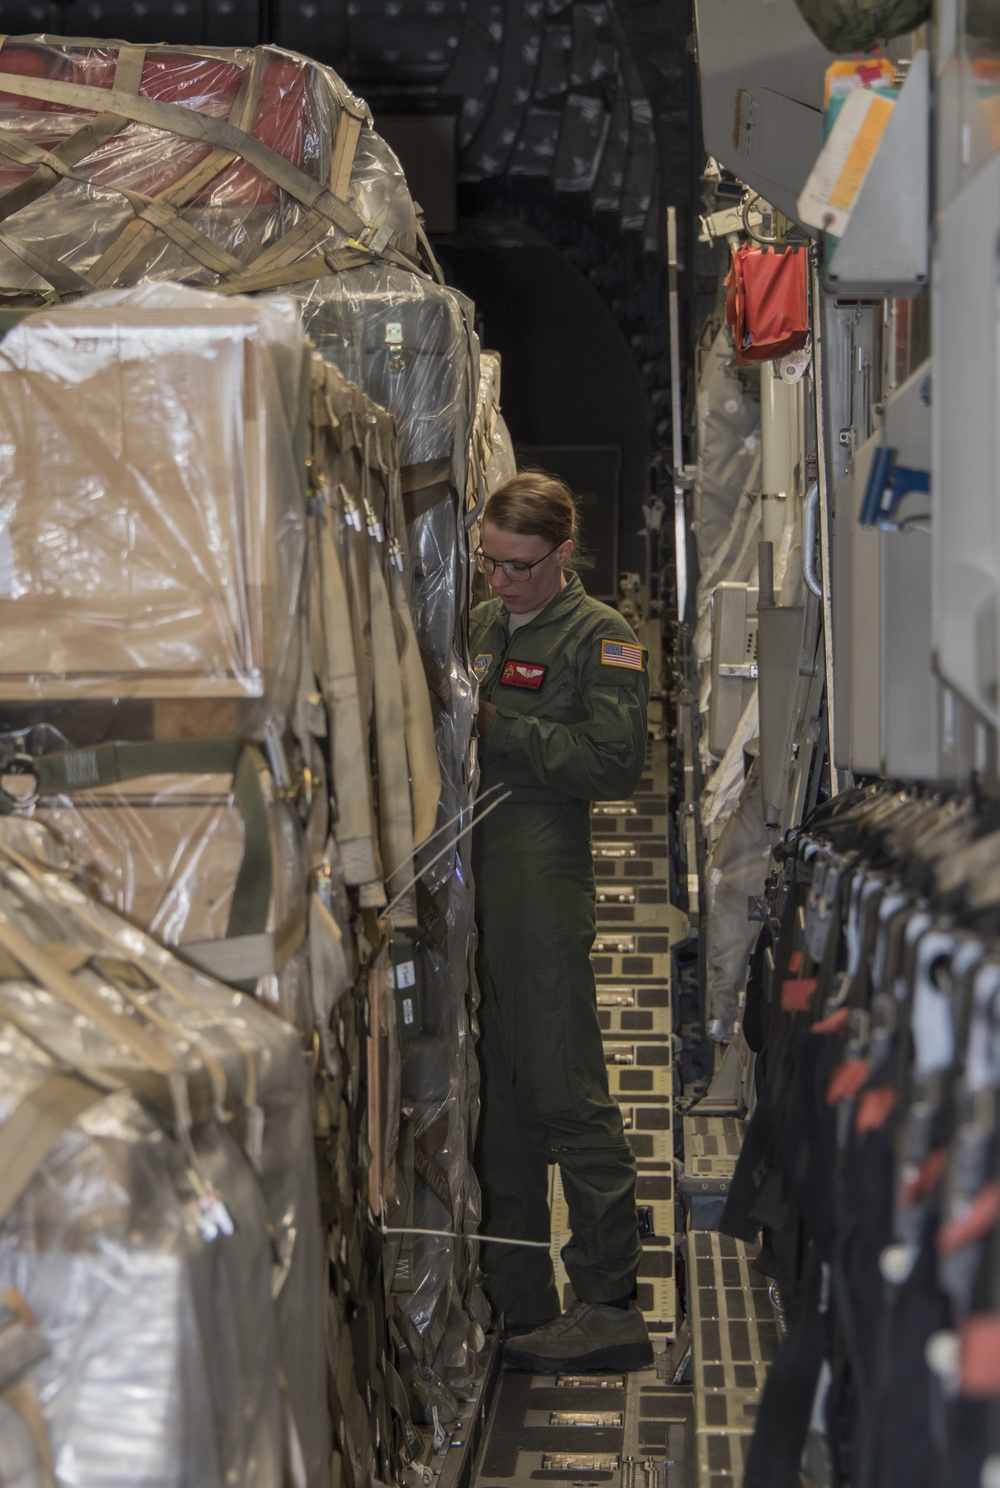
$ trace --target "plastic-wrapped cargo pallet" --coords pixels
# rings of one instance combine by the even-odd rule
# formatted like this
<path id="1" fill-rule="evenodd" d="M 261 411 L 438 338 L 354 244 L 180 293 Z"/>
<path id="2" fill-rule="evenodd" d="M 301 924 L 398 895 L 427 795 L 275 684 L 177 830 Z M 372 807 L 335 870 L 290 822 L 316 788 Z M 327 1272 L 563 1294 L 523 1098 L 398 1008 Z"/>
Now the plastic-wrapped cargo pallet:
<path id="1" fill-rule="evenodd" d="M 296 694 L 305 524 L 296 431 L 306 349 L 293 303 L 223 299 L 186 288 L 164 285 L 102 295 L 25 319 L 0 344 L 0 517 L 7 550 L 0 607 L 0 693 L 6 702 L 24 700 L 75 742 L 81 700 L 143 699 L 145 713 L 131 716 L 151 737 L 95 752 L 57 754 L 37 767 L 38 811 L 98 877 L 107 901 L 214 974 L 244 985 L 260 980 L 260 994 L 309 1033 L 313 1024 L 303 942 L 307 867 L 299 818 L 279 795 L 261 754 L 240 737 L 280 735 Z M 172 739 L 179 716 L 187 733 L 225 737 Z"/>
<path id="2" fill-rule="evenodd" d="M 477 1215 L 478 1191 L 468 1158 L 477 1077 L 470 1029 L 472 890 L 465 844 L 455 839 L 470 824 L 473 793 L 470 752 L 474 692 L 466 641 L 469 577 L 466 498 L 468 458 L 479 366 L 469 304 L 445 288 L 392 265 L 373 264 L 299 290 L 307 332 L 322 354 L 395 416 L 399 445 L 400 476 L 409 547 L 412 602 L 416 638 L 431 691 L 441 782 L 438 836 L 417 854 L 416 906 L 422 933 L 415 947 L 415 968 L 420 990 L 419 1029 L 402 1051 L 402 1100 L 408 1112 L 407 1151 L 414 1151 L 412 1228 L 443 1233 L 415 1235 L 397 1272 L 398 1303 L 408 1322 L 407 1336 L 422 1362 L 457 1382 L 469 1379 L 482 1338 L 475 1320 L 481 1306 L 474 1285 L 476 1248 L 449 1235 L 466 1232 Z"/>
<path id="3" fill-rule="evenodd" d="M 347 1141 L 354 1170 L 361 1147 L 337 1127 L 344 1058 L 364 1060 L 351 1033 L 360 989 L 375 1000 L 357 952 L 350 911 L 394 901 L 395 920 L 416 934 L 417 1022 L 401 1052 L 402 1140 L 393 1149 L 389 1111 L 383 1173 L 372 1185 L 405 1206 L 395 1225 L 468 1233 L 477 1215 L 477 1191 L 469 1160 L 476 1074 L 469 1026 L 471 891 L 459 833 L 469 825 L 474 784 L 470 758 L 473 694 L 464 639 L 468 584 L 465 497 L 477 368 L 469 305 L 424 274 L 415 256 L 423 244 L 399 164 L 372 129 L 367 110 L 329 70 L 273 48 L 224 52 L 8 37 L 0 50 L 0 134 L 9 166 L 0 249 L 0 285 L 15 306 L 107 287 L 171 279 L 231 292 L 295 286 L 311 335 L 326 357 L 397 417 L 400 456 L 369 458 L 371 442 L 353 475 L 376 473 L 372 510 L 345 507 L 336 481 L 330 519 L 338 541 L 322 542 L 328 489 L 313 488 L 310 563 L 326 596 L 323 565 L 336 551 L 355 642 L 353 667 L 327 666 L 316 641 L 323 616 L 310 603 L 305 667 L 291 713 L 308 765 L 307 860 L 315 872 L 308 945 L 325 1075 L 333 1082 L 333 1151 Z M 397 1309 L 413 1356 L 461 1381 L 473 1374 L 483 1307 L 474 1286 L 475 1244 L 442 1236 L 395 1238 Z M 377 1454 L 399 1445 L 406 1403 L 396 1395 L 395 1426 L 382 1429 L 354 1410 L 354 1441 L 370 1435 L 368 1448 L 341 1447 L 341 1463 L 352 1480 L 384 1471 Z M 382 780 L 396 783 L 371 802 L 336 781 L 356 742 L 373 736 Z M 275 902 L 251 928 L 278 955 L 302 925 L 296 901 L 288 913 Z M 398 642 L 398 687 L 380 666 L 370 684 L 373 651 L 408 620 L 412 608 L 414 646 Z M 378 1370 L 381 1336 L 338 1375 L 386 1395 Z M 170 708 L 157 698 L 153 738 L 193 732 L 186 699 Z M 437 762 L 427 758 L 427 719 L 418 720 L 421 673 L 430 677 Z M 161 903 L 179 941 L 214 956 L 201 927 L 180 925 Z M 280 808 L 286 786 L 273 735 L 261 727 Z M 270 989 L 274 1004 L 302 1019 L 302 987 Z M 325 774 L 335 786 L 330 849 L 326 843 Z M 211 795 L 218 775 L 211 770 L 187 783 Z M 376 984 L 386 977 L 388 945 L 375 949 Z M 232 971 L 239 948 L 223 945 L 221 965 Z M 340 516 L 365 529 L 344 542 Z M 353 1263 L 337 1253 L 333 1270 L 338 1282 Z M 342 408 L 334 395 L 329 429 L 340 430 Z M 371 1260 L 372 1232 L 353 1236 Z M 397 464 L 407 526 L 398 521 Z M 380 547 L 383 521 L 398 549 Z M 400 788 L 401 771 L 409 771 L 410 803 Z M 227 940 L 238 940 L 231 904 Z M 313 380 L 313 415 L 323 401 Z M 233 843 L 240 825 L 230 804 Z M 356 1099 L 363 1082 L 346 1080 Z M 431 824 L 439 834 L 420 847 Z"/>
<path id="4" fill-rule="evenodd" d="M 83 891 L 70 877 L 57 845 L 36 823 L 0 822 L 0 1167 L 0 1274 L 33 1313 L 46 1353 L 33 1368 L 58 1483 L 93 1484 L 283 1485 L 288 1458 L 301 1481 L 326 1482 L 325 1412 L 302 1412 L 308 1380 L 321 1379 L 312 1324 L 321 1295 L 322 1271 L 307 1078 L 294 1032 L 255 1003 L 195 972 Z"/>

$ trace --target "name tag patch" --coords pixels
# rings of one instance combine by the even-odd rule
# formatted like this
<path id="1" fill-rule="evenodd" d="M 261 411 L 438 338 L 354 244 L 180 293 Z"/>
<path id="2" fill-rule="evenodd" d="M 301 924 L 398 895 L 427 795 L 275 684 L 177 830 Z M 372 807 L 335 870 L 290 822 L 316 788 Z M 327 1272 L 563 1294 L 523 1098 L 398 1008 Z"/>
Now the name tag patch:
<path id="1" fill-rule="evenodd" d="M 503 667 L 500 679 L 500 685 L 536 691 L 540 689 L 548 669 L 547 666 L 524 662 L 508 661 Z"/>
<path id="2" fill-rule="evenodd" d="M 644 670 L 643 652 L 640 646 L 609 640 L 601 640 L 601 661 L 602 665 L 634 670 L 640 672 Z"/>
<path id="3" fill-rule="evenodd" d="M 475 658 L 473 664 L 473 671 L 477 679 L 481 681 L 488 672 L 493 660 L 493 653 L 480 653 Z"/>

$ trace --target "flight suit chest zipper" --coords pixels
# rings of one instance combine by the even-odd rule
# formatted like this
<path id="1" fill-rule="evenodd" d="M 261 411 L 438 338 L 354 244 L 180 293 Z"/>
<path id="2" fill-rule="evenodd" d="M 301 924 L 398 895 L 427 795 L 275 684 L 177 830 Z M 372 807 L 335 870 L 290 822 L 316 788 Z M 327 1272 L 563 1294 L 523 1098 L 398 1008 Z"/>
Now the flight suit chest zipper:
<path id="1" fill-rule="evenodd" d="M 498 679 L 502 672 L 503 666 L 508 656 L 516 632 L 508 632 L 506 641 L 500 653 L 498 665 L 491 667 L 487 682 L 487 691 L 486 700 L 494 703 Z"/>

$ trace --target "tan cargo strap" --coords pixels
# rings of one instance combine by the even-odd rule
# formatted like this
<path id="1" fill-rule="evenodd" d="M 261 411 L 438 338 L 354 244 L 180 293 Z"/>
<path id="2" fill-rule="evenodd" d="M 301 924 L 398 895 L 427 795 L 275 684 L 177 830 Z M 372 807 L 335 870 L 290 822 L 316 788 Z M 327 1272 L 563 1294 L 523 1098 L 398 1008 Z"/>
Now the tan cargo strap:
<path id="1" fill-rule="evenodd" d="M 224 294 L 249 293 L 277 289 L 313 280 L 371 263 L 371 254 L 358 248 L 344 247 L 313 256 L 299 263 L 281 264 L 262 270 L 255 270 L 252 265 L 236 277 L 214 286 L 217 292 Z"/>
<path id="2" fill-rule="evenodd" d="M 90 960 L 121 992 L 123 988 L 122 978 L 113 974 L 113 961 L 120 960 L 121 967 L 136 969 L 146 981 L 154 983 L 162 992 L 183 1006 L 204 1014 L 204 1002 L 184 989 L 165 974 L 154 959 L 139 965 L 133 961 L 73 948 L 76 955 L 84 960 Z M 228 1021 L 224 1031 L 245 1060 L 246 1078 L 243 1103 L 248 1110 L 257 1106 L 258 1088 L 256 1051 Z M 75 898 L 68 909 L 72 917 L 102 939 L 108 939 L 108 928 L 88 902 Z M 49 877 L 43 866 L 4 843 L 2 852 L 44 890 L 49 888 Z M 207 1069 L 212 1073 L 223 1096 L 229 1087 L 222 1066 L 213 1074 L 213 1056 L 205 1051 L 200 1037 L 170 1025 L 178 1038 L 196 1043 Z M 4 1005 L 4 1016 L 11 1017 L 10 1009 Z M 50 1050 L 45 1049 L 54 1058 L 58 1057 Z"/>
<path id="3" fill-rule="evenodd" d="M 51 1076 L 25 1096 L 0 1129 L 0 1226 L 5 1221 L 11 1210 L 68 1128 L 87 1110 L 105 1097 L 107 1092 L 76 1075 L 60 1073 Z"/>
<path id="4" fill-rule="evenodd" d="M 20 1417 L 31 1438 L 36 1461 L 28 1470 L 35 1488 L 58 1488 L 53 1468 L 51 1444 L 49 1437 L 49 1427 L 41 1407 L 38 1385 L 33 1378 L 24 1377 L 5 1388 L 2 1398 L 4 1403 Z"/>
<path id="5" fill-rule="evenodd" d="M 152 1034 L 132 1019 L 124 1018 L 97 994 L 79 982 L 59 966 L 56 960 L 38 947 L 8 922 L 0 918 L 0 943 L 30 974 L 36 981 L 99 1028 L 113 1041 L 126 1048 L 140 1060 L 144 1067 L 161 1075 L 171 1075 L 177 1071 L 176 1058 Z"/>
<path id="6" fill-rule="evenodd" d="M 128 121 L 118 114 L 104 112 L 88 122 L 50 152 L 35 149 L 7 135 L 0 134 L 0 153 L 14 159 L 24 158 L 38 166 L 33 176 L 0 196 L 0 220 L 13 214 L 43 195 L 62 178 L 71 173 L 71 168 L 123 128 Z M 138 94 L 145 57 L 145 48 L 126 44 L 120 48 L 117 59 L 114 84 L 118 90 Z"/>
<path id="7" fill-rule="evenodd" d="M 0 91 L 18 96 L 65 104 L 98 114 L 113 112 L 133 121 L 174 134 L 222 147 L 240 156 L 294 199 L 317 211 L 372 253 L 379 254 L 391 238 L 391 229 L 365 222 L 351 207 L 267 145 L 230 123 L 191 109 L 118 90 L 0 72 Z"/>
<path id="8" fill-rule="evenodd" d="M 103 287 L 114 283 L 149 241 L 155 230 L 151 222 L 136 220 L 128 225 L 90 270 L 89 276 L 95 285 Z M 153 199 L 160 204 L 174 208 L 185 205 L 237 157 L 232 151 L 214 149 L 198 164 Z M 242 78 L 241 83 L 229 115 L 229 122 L 239 129 L 248 130 L 252 125 L 259 99 L 260 79 L 259 52 L 255 50 Z"/>
<path id="9" fill-rule="evenodd" d="M 369 579 L 373 651 L 375 658 L 374 692 L 380 809 L 379 813 L 380 837 L 388 894 L 398 900 L 396 922 L 398 926 L 416 925 L 416 900 L 414 891 L 401 892 L 413 877 L 413 822 L 406 745 L 405 719 L 399 655 L 389 594 L 381 564 L 381 543 L 369 538 Z"/>
<path id="10" fill-rule="evenodd" d="M 91 293 L 94 287 L 73 269 L 27 245 L 9 233 L 0 233 L 0 243 L 19 259 L 36 275 L 50 285 L 57 298 L 71 294 Z"/>
<path id="11" fill-rule="evenodd" d="M 168 1084 L 164 1077 L 140 1068 L 107 1070 L 99 1068 L 81 1061 L 76 1064 L 69 1064 L 58 1049 L 34 1026 L 21 1009 L 13 1003 L 0 990 L 0 1020 L 7 1022 L 19 1032 L 25 1040 L 40 1050 L 57 1070 L 80 1076 L 106 1095 L 118 1094 L 123 1091 L 147 1097 L 169 1115 L 175 1112 Z M 11 964 L 3 970 L 3 979 L 21 981 L 25 979 L 25 969 L 5 952 L 4 956 Z"/>
<path id="12" fill-rule="evenodd" d="M 154 229 L 159 229 L 192 257 L 214 272 L 220 274 L 235 272 L 241 268 L 240 262 L 179 215 L 172 206 L 120 185 L 112 185 L 108 189 L 124 198 L 138 218 Z M 0 153 L 23 163 L 41 163 L 53 170 L 58 163 L 54 155 L 0 133 Z M 99 284 L 94 267 L 87 276 L 79 276 L 81 284 L 88 290 Z M 8 212 L 3 210 L 11 192 L 0 201 L 0 220 L 18 210 L 25 202 L 15 203 Z M 77 179 L 67 167 L 59 172 L 68 179 Z M 64 273 L 76 272 L 64 266 Z M 117 120 L 119 126 L 127 121 Z M 104 257 L 97 264 L 104 265 Z M 0 84 L 4 75 L 0 72 Z"/>
<path id="13" fill-rule="evenodd" d="M 330 502 L 318 496 L 318 509 L 311 519 L 318 562 L 316 570 L 320 627 L 318 666 L 319 681 L 330 711 L 330 748 L 338 813 L 335 834 L 346 882 L 353 886 L 380 878 L 375 852 L 368 743 L 365 734 L 347 588 L 332 525 L 338 514 Z M 318 491 L 329 490 L 318 482 Z"/>
<path id="14" fill-rule="evenodd" d="M 445 458 L 400 467 L 400 482 L 405 519 L 409 525 L 439 504 L 452 496 L 451 461 Z"/>
<path id="15" fill-rule="evenodd" d="M 0 220 L 9 217 L 46 193 L 60 179 L 81 179 L 74 176 L 73 167 L 117 132 L 128 126 L 128 119 L 117 113 L 104 111 L 51 151 L 45 151 L 9 134 L 0 131 L 0 154 L 24 164 L 35 164 L 35 174 L 0 197 Z M 219 275 L 239 271 L 240 262 L 179 216 L 171 206 L 119 185 L 110 188 L 124 198 L 148 230 L 146 238 L 134 239 L 130 259 L 153 231 L 159 228 L 195 260 Z M 146 50 L 126 45 L 119 50 L 114 89 L 138 94 Z M 100 275 L 108 253 L 75 286 L 65 278 L 57 282 L 36 247 L 37 270 L 60 294 L 82 291 L 110 281 Z M 7 245 L 32 267 L 25 246 L 15 239 Z M 74 272 L 62 266 L 65 276 Z M 222 159 L 222 151 L 212 153 Z M 115 270 L 125 266 L 123 260 Z"/>
<path id="16" fill-rule="evenodd" d="M 235 280 L 226 287 L 226 292 L 247 292 L 281 287 L 286 284 L 306 282 L 370 263 L 374 256 L 423 278 L 431 277 L 414 258 L 391 245 L 391 234 L 382 228 L 372 239 L 370 230 L 349 235 L 347 245 L 302 258 L 329 232 L 329 219 L 319 210 L 314 209 L 248 263 Z M 341 111 L 331 159 L 331 192 L 337 200 L 346 200 L 358 139 L 368 115 L 360 103 L 355 113 L 348 104 Z"/>
<path id="17" fill-rule="evenodd" d="M 433 834 L 436 824 L 441 791 L 441 778 L 429 692 L 402 573 L 394 566 L 390 576 L 393 607 L 403 633 L 403 643 L 399 662 L 404 710 L 406 745 L 410 776 L 413 816 L 413 847 L 418 848 Z"/>
<path id="18" fill-rule="evenodd" d="M 329 175 L 329 186 L 333 195 L 342 200 L 347 200 L 357 147 L 363 125 L 366 121 L 366 115 L 360 110 L 347 106 L 342 109 L 338 122 L 332 148 Z"/>
<path id="19" fill-rule="evenodd" d="M 415 1462 L 422 1452 L 424 1443 L 421 1434 L 413 1424 L 406 1390 L 402 1380 L 393 1366 L 387 1360 L 385 1368 L 390 1408 L 396 1417 L 400 1427 L 405 1458 L 407 1462 Z"/>
<path id="20" fill-rule="evenodd" d="M 414 1139 L 413 1161 L 414 1171 L 434 1194 L 449 1214 L 452 1210 L 452 1197 L 447 1176 L 419 1136 L 415 1134 Z"/>
<path id="21" fill-rule="evenodd" d="M 430 272 L 430 277 L 438 284 L 443 286 L 447 283 L 444 274 L 434 253 L 423 225 L 418 220 L 417 227 L 417 240 L 420 252 Z"/>
<path id="22" fill-rule="evenodd" d="M 277 975 L 302 943 L 306 932 L 307 912 L 304 904 L 276 931 L 212 940 L 182 943 L 173 948 L 174 952 L 197 969 L 225 982 L 235 984 L 256 980 L 262 976 Z"/>
<path id="23" fill-rule="evenodd" d="M 212 1081 L 217 1097 L 220 1110 L 224 1110 L 228 1091 L 228 1081 L 223 1067 L 202 1038 L 181 1028 L 155 1006 L 142 999 L 138 989 L 130 985 L 129 972 L 137 970 L 143 975 L 147 990 L 152 982 L 135 963 L 119 963 L 116 967 L 114 958 L 84 951 L 84 956 L 115 989 L 126 1002 L 162 1032 L 188 1046 L 195 1046 L 199 1056 Z"/>

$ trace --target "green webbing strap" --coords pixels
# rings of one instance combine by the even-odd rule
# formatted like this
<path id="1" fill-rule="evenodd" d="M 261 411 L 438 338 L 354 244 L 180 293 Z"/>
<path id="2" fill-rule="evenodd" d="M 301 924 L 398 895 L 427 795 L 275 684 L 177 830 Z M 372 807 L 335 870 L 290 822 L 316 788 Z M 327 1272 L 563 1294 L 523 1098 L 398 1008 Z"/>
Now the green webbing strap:
<path id="1" fill-rule="evenodd" d="M 259 778 L 266 765 L 257 747 L 247 741 L 226 739 L 113 743 L 33 758 L 29 771 L 35 775 L 38 796 L 63 795 L 155 775 L 184 774 L 231 774 L 233 794 L 242 811 L 244 826 L 244 852 L 233 896 L 225 937 L 258 935 L 266 930 L 271 898 L 273 867 L 266 809 Z M 0 812 L 11 807 L 0 801 Z"/>

